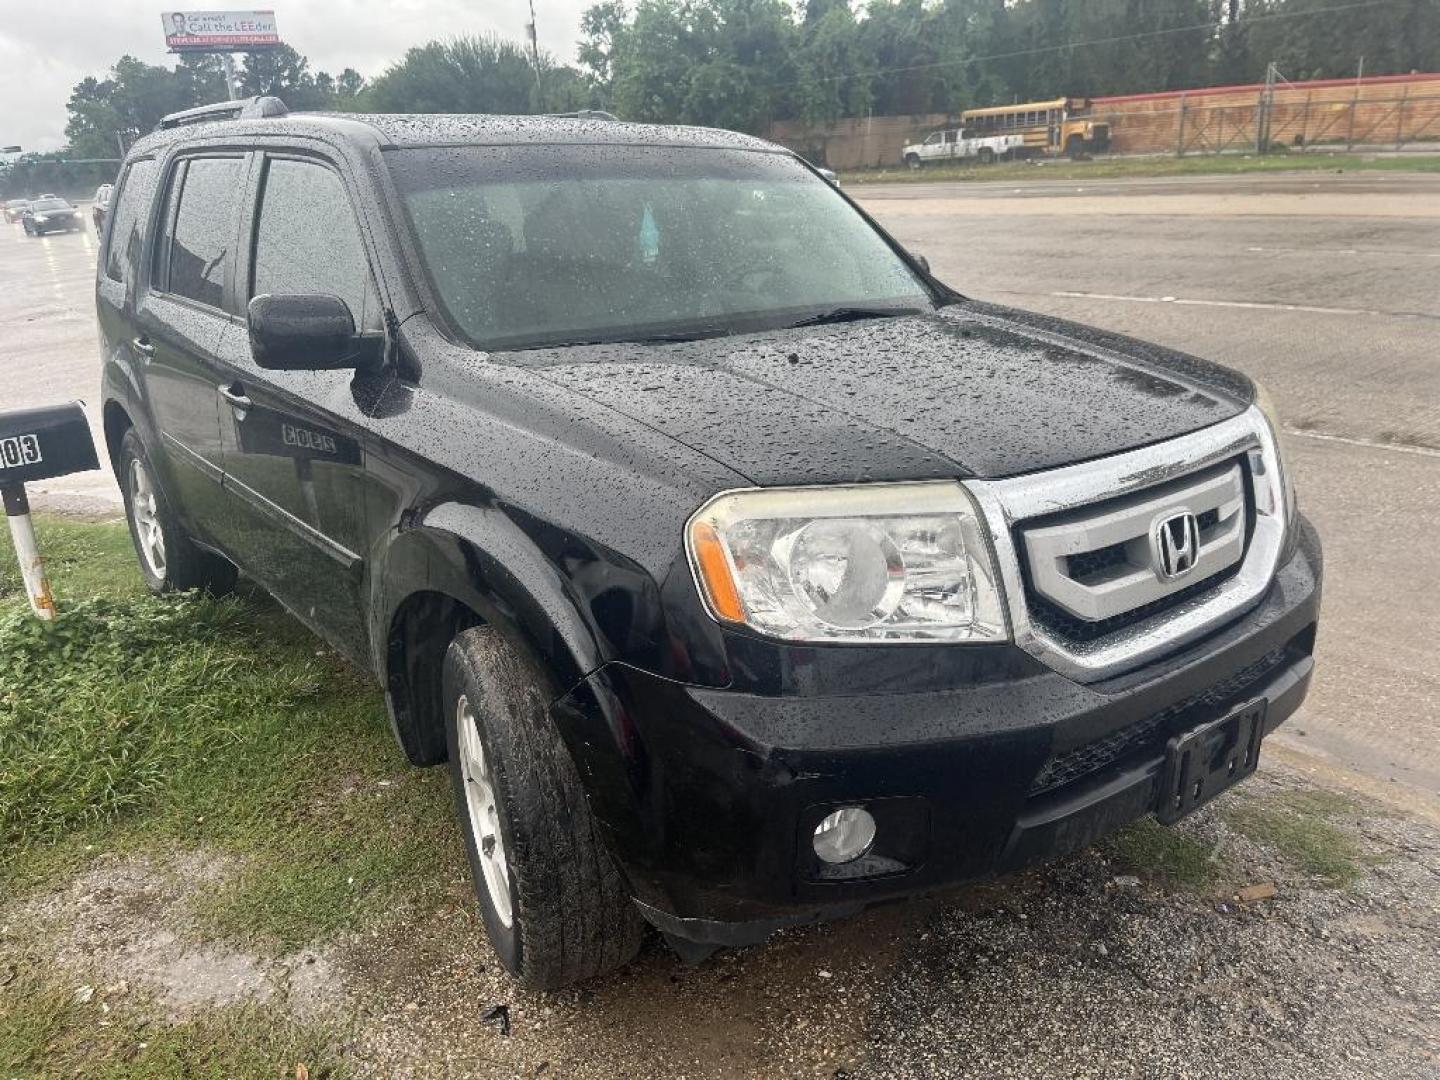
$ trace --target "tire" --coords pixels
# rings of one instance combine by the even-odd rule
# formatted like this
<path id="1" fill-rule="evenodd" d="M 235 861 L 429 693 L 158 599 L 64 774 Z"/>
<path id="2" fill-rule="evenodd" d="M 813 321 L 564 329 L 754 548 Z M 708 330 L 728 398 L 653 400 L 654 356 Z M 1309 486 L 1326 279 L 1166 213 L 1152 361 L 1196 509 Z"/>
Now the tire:
<path id="1" fill-rule="evenodd" d="M 458 635 L 448 649 L 443 670 L 443 699 L 450 770 L 459 821 L 488 938 L 505 968 L 523 985 L 537 989 L 554 989 L 611 972 L 632 961 L 641 946 L 644 924 L 600 838 L 575 765 L 552 722 L 548 705 L 559 693 L 545 672 L 491 627 L 475 627 Z"/>
<path id="2" fill-rule="evenodd" d="M 1067 142 L 1065 150 L 1067 156 L 1072 160 L 1079 160 L 1084 157 L 1085 153 L 1084 138 L 1078 135 L 1072 135 Z"/>
<path id="3" fill-rule="evenodd" d="M 905 157 L 904 161 L 907 166 L 912 170 L 918 171 L 922 166 L 922 162 L 918 155 L 910 154 Z"/>
<path id="4" fill-rule="evenodd" d="M 218 596 L 231 592 L 238 574 L 233 564 L 196 546 L 180 523 L 159 485 L 148 455 L 137 432 L 132 428 L 126 431 L 121 443 L 118 473 L 129 529 L 146 586 L 154 594 L 195 589 L 201 589 Z"/>
<path id="5" fill-rule="evenodd" d="M 990 147 L 981 147 L 978 153 L 978 157 L 980 164 L 985 165 L 993 164 L 996 158 L 995 151 Z"/>

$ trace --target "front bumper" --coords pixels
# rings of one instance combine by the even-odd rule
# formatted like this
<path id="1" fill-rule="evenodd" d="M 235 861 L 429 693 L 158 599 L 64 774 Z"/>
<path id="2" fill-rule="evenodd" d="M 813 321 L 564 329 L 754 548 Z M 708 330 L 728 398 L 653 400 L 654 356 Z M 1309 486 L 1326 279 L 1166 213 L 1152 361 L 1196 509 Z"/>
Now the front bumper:
<path id="1" fill-rule="evenodd" d="M 647 919 L 674 937 L 705 944 L 745 944 L 761 940 L 779 927 L 841 916 L 873 904 L 937 890 L 1086 846 L 1115 828 L 1154 811 L 1167 737 L 1220 715 L 1242 700 L 1267 698 L 1267 733 L 1294 712 L 1308 691 L 1322 577 L 1321 547 L 1313 529 L 1300 518 L 1299 544 L 1256 606 L 1200 641 L 1112 680 L 1081 684 L 1033 661 L 1010 677 L 915 693 L 772 696 L 689 686 L 613 662 L 593 674 L 555 706 L 611 849 Z M 809 838 L 821 818 L 840 805 L 865 805 L 879 822 L 872 854 L 844 867 L 826 867 L 813 856 Z M 595 752 L 601 742 L 621 748 L 616 756 Z"/>

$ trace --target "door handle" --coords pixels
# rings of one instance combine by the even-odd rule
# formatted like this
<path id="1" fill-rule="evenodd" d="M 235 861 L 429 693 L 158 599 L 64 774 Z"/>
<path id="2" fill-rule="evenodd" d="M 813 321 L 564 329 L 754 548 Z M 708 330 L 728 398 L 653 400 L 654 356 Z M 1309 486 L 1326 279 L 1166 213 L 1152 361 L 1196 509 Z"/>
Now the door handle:
<path id="1" fill-rule="evenodd" d="M 147 357 L 153 356 L 155 348 L 146 336 L 140 336 L 132 339 L 132 346 L 135 351 Z"/>
<path id="2" fill-rule="evenodd" d="M 243 388 L 239 382 L 219 387 L 219 394 L 235 409 L 249 409 L 253 403 L 249 397 L 243 392 Z"/>

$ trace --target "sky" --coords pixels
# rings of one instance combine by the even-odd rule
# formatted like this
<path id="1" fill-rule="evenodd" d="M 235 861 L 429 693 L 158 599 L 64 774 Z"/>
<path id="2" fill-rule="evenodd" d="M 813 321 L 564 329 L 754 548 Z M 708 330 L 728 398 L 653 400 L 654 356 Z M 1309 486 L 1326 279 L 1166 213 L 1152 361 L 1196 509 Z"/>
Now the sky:
<path id="1" fill-rule="evenodd" d="M 102 77 L 117 58 L 128 53 L 150 63 L 172 66 L 176 60 L 165 52 L 160 12 L 185 8 L 171 0 L 0 0 L 0 145 L 20 144 L 27 151 L 50 151 L 64 146 L 65 105 L 72 87 L 87 75 Z M 489 32 L 520 41 L 529 18 L 528 0 L 250 0 L 254 8 L 273 8 L 281 39 L 309 58 L 312 71 L 326 70 L 336 75 L 348 65 L 370 78 L 401 57 L 407 48 L 432 39 Z M 595 0 L 534 0 L 540 48 L 565 62 L 574 62 L 581 12 Z M 224 10 L 230 5 L 215 1 L 193 5 L 192 10 Z"/>

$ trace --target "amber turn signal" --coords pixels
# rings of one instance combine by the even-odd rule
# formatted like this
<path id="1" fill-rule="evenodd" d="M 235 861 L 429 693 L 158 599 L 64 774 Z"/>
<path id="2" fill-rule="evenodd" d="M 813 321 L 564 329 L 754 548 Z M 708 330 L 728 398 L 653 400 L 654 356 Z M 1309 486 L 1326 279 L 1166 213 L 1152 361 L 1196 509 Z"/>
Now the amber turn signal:
<path id="1" fill-rule="evenodd" d="M 719 617 L 732 622 L 742 622 L 746 619 L 744 609 L 724 546 L 714 525 L 705 521 L 695 521 L 691 528 L 691 543 L 697 570 L 711 610 Z"/>

